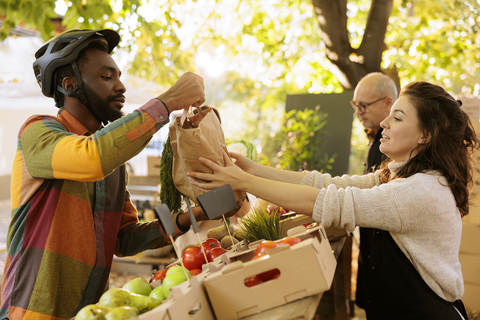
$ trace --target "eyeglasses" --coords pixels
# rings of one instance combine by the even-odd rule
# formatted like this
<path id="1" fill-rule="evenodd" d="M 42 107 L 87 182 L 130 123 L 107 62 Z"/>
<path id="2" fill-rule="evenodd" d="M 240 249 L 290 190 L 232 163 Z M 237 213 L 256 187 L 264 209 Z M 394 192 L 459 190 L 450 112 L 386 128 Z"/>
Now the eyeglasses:
<path id="1" fill-rule="evenodd" d="M 388 97 L 386 96 L 384 97 L 369 103 L 365 103 L 350 101 L 350 103 L 354 111 L 360 110 L 363 113 L 365 113 L 367 107 L 372 105 Z"/>

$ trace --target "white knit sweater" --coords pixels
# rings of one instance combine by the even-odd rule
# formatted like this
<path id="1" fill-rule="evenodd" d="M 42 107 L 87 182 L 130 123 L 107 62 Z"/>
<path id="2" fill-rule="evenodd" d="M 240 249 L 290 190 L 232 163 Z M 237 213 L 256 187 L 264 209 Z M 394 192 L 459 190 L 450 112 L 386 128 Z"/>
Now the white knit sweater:
<path id="1" fill-rule="evenodd" d="M 463 297 L 464 286 L 460 263 L 458 257 L 462 231 L 461 216 L 452 193 L 444 177 L 437 172 L 418 173 L 408 178 L 398 178 L 385 184 L 380 184 L 379 171 L 367 175 L 334 177 L 314 171 L 307 172 L 301 184 L 312 186 L 321 189 L 316 199 L 312 216 L 314 220 L 326 227 L 333 226 L 353 231 L 356 226 L 366 227 L 389 231 L 396 243 L 432 290 L 444 299 L 452 302 Z M 405 163 L 390 163 L 389 167 L 392 173 Z"/>

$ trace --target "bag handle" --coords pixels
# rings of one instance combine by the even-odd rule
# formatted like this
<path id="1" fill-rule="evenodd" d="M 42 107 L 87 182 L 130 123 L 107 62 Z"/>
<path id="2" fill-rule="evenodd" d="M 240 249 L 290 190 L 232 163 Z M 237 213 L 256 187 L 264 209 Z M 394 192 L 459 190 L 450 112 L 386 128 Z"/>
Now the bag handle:
<path id="1" fill-rule="evenodd" d="M 188 112 L 192 106 L 187 107 L 189 108 L 184 108 L 180 120 L 180 124 L 183 128 L 183 126 L 187 118 Z M 205 114 L 198 103 L 199 102 L 195 102 L 194 105 L 194 106 L 197 110 L 199 114 L 200 114 L 202 119 L 205 117 Z"/>

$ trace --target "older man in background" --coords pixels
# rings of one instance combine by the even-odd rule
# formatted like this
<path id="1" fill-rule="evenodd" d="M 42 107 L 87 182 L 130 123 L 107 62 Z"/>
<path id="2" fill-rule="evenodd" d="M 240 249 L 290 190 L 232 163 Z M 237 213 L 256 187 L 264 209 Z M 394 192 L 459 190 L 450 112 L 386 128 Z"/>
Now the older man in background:
<path id="1" fill-rule="evenodd" d="M 397 98 L 397 88 L 393 80 L 384 74 L 379 72 L 376 72 L 368 74 L 360 80 L 355 89 L 353 99 L 351 103 L 355 113 L 361 122 L 369 139 L 369 145 L 364 170 L 365 175 L 379 168 L 382 161 L 386 159 L 385 155 L 380 152 L 379 147 L 383 129 L 380 126 L 380 122 L 388 116 L 391 108 Z M 365 294 L 364 290 L 367 279 L 370 254 L 370 239 L 373 234 L 373 229 L 367 228 L 360 228 L 360 242 L 359 251 L 356 296 L 355 302 L 358 307 L 365 309 Z"/>

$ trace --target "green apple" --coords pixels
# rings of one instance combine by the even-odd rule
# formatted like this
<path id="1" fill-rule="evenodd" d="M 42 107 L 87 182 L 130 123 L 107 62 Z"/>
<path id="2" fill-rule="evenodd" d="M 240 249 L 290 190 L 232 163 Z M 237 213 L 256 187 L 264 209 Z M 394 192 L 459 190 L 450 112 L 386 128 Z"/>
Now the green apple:
<path id="1" fill-rule="evenodd" d="M 162 286 L 157 286 L 159 287 L 154 288 L 151 292 L 149 296 L 150 297 L 154 298 L 158 300 L 162 301 L 166 300 L 166 298 L 164 294 L 163 295 L 163 290 Z"/>
<path id="2" fill-rule="evenodd" d="M 187 274 L 191 279 L 191 275 L 188 269 L 185 268 L 182 268 L 182 266 L 173 266 L 167 270 L 166 275 L 167 276 L 174 273 L 179 272 L 183 273 L 183 269 L 187 272 Z"/>
<path id="3" fill-rule="evenodd" d="M 152 290 L 151 286 L 150 285 L 146 279 L 142 278 L 136 278 L 124 284 L 123 289 L 124 289 L 130 292 L 142 295 L 148 296 Z"/>
<path id="4" fill-rule="evenodd" d="M 186 281 L 187 279 L 183 271 L 181 272 L 175 272 L 168 275 L 168 272 L 162 284 L 162 290 L 165 297 L 166 298 L 168 298 L 170 293 L 170 288 L 171 288 Z"/>

